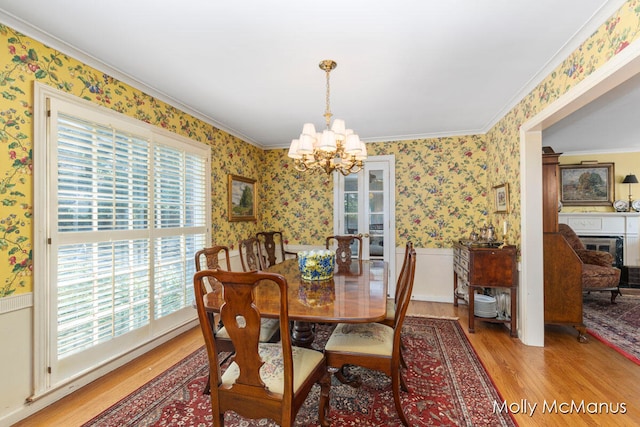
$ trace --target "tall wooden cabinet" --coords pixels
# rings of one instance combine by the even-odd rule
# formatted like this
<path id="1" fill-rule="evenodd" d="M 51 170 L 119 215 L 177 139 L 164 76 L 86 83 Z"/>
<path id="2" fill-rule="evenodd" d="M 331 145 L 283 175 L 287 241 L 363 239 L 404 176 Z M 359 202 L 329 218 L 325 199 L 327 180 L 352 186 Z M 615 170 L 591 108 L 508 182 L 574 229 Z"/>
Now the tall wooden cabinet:
<path id="1" fill-rule="evenodd" d="M 559 195 L 559 156 L 563 153 L 555 153 L 551 147 L 544 147 L 542 156 L 543 178 L 543 184 L 542 188 L 543 194 L 543 232 L 558 233 L 558 206 L 560 198 Z"/>
<path id="2" fill-rule="evenodd" d="M 544 274 L 544 312 L 545 324 L 562 324 L 574 326 L 578 331 L 578 339 L 582 342 L 586 341 L 586 329 L 583 322 L 582 303 L 582 266 L 580 260 L 564 238 L 558 231 L 559 175 L 558 159 L 561 153 L 556 153 L 549 147 L 543 147 L 543 228 Z"/>

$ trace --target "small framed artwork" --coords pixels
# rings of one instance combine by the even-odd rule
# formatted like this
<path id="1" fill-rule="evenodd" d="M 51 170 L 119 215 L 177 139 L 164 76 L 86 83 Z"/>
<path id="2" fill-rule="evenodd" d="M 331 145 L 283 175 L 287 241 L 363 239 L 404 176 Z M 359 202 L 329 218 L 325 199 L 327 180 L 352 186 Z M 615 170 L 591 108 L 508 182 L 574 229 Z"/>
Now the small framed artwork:
<path id="1" fill-rule="evenodd" d="M 256 180 L 235 175 L 228 175 L 228 220 L 232 222 L 239 221 L 256 221 L 257 217 L 257 197 Z"/>
<path id="2" fill-rule="evenodd" d="M 612 206 L 614 199 L 614 163 L 602 163 L 590 162 L 586 163 L 565 165 L 559 165 L 560 175 L 560 192 L 561 202 L 563 206 Z"/>
<path id="3" fill-rule="evenodd" d="M 493 187 L 494 191 L 495 205 L 495 213 L 509 213 L 509 187 L 507 182 L 503 184 L 499 185 Z"/>

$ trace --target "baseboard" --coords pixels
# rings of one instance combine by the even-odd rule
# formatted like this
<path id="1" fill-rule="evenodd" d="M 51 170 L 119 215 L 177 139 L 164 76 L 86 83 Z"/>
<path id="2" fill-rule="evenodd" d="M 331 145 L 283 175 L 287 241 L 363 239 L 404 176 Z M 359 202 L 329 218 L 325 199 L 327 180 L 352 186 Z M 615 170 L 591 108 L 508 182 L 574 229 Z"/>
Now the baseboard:
<path id="1" fill-rule="evenodd" d="M 446 303 L 453 303 L 453 296 L 449 297 L 432 295 L 416 295 L 414 294 L 411 299 L 413 301 L 429 302 Z"/>
<path id="2" fill-rule="evenodd" d="M 62 387 L 42 395 L 35 401 L 28 403 L 14 411 L 0 418 L 0 426 L 10 426 L 32 415 L 95 380 L 105 375 L 177 336 L 197 326 L 198 320 L 192 320 L 174 330 L 163 335 L 131 352 L 111 361 L 78 379 Z"/>

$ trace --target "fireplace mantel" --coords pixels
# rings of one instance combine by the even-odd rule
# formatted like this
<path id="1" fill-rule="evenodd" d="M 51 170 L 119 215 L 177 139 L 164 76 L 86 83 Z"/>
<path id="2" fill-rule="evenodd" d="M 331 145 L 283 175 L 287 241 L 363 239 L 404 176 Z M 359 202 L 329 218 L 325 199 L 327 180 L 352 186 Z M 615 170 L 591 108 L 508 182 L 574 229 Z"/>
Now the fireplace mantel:
<path id="1" fill-rule="evenodd" d="M 559 223 L 563 223 L 567 224 L 580 236 L 622 236 L 624 240 L 624 247 L 623 251 L 624 265 L 631 266 L 640 266 L 640 238 L 639 234 L 640 224 L 640 213 L 636 212 L 616 212 L 606 213 L 602 212 L 584 213 L 572 212 L 574 213 L 564 213 L 560 212 L 558 217 Z"/>

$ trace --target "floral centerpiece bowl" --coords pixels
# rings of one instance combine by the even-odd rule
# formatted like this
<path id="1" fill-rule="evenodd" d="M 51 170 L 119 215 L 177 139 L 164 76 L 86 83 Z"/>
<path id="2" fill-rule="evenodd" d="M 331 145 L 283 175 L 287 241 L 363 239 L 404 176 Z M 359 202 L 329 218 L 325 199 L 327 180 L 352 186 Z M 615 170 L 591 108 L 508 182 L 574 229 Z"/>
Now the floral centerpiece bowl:
<path id="1" fill-rule="evenodd" d="M 313 250 L 298 252 L 298 264 L 302 279 L 312 281 L 321 281 L 331 279 L 333 276 L 335 265 L 335 252 L 328 250 Z"/>

